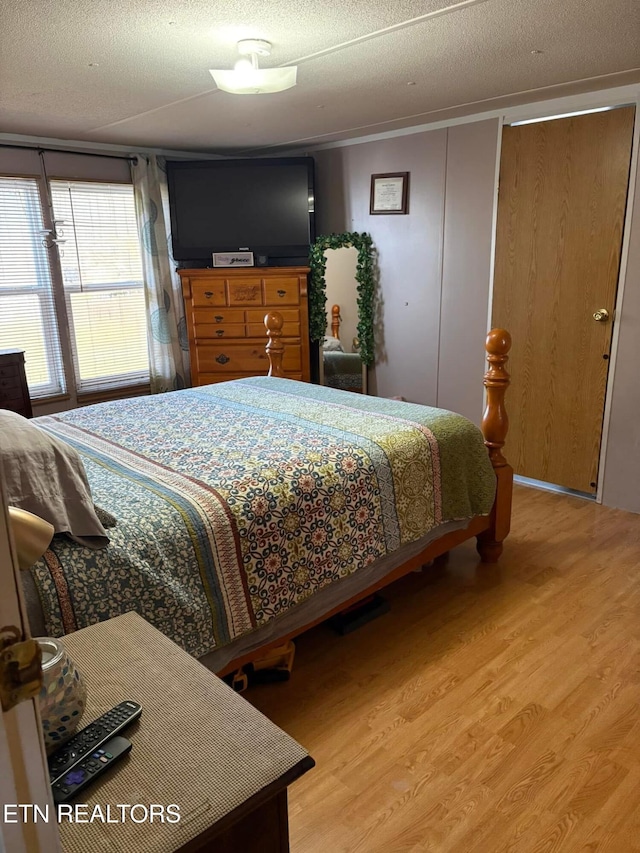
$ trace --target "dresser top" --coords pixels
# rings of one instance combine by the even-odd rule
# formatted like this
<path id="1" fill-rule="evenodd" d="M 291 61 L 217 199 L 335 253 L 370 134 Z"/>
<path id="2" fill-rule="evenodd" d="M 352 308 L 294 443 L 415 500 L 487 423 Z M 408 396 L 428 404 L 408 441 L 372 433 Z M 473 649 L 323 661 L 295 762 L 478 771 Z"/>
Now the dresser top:
<path id="1" fill-rule="evenodd" d="M 184 268 L 177 269 L 177 273 L 181 276 L 188 277 L 206 276 L 231 277 L 251 277 L 260 276 L 265 277 L 289 275 L 307 275 L 311 269 L 307 266 L 290 266 L 278 267 L 254 266 L 241 268 L 229 267 Z"/>

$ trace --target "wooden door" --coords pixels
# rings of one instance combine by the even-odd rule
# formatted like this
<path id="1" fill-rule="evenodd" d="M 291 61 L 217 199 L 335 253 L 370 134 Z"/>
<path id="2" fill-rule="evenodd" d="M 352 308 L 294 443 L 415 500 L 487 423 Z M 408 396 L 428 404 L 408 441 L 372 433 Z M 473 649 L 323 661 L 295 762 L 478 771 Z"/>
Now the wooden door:
<path id="1" fill-rule="evenodd" d="M 492 326 L 507 328 L 514 337 L 509 366 L 512 377 L 509 399 L 510 428 L 505 453 L 517 474 L 585 492 L 593 492 L 596 486 L 607 375 L 627 193 L 635 108 L 625 107 L 605 112 L 504 128 L 500 170 Z M 598 322 L 593 315 L 605 308 L 610 319 Z"/>

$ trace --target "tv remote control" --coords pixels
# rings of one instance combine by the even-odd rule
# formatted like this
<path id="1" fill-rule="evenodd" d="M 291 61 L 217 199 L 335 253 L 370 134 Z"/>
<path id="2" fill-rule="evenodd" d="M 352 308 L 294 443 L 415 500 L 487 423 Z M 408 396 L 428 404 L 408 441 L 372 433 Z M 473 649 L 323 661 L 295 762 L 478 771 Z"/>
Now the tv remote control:
<path id="1" fill-rule="evenodd" d="M 121 703 L 79 731 L 48 757 L 49 776 L 51 784 L 55 783 L 64 773 L 98 749 L 108 740 L 116 735 L 141 715 L 142 709 L 138 703 L 128 700 Z"/>
<path id="2" fill-rule="evenodd" d="M 108 769 L 119 759 L 125 756 L 132 749 L 132 743 L 123 737 L 117 736 L 110 739 L 100 748 L 91 753 L 88 757 L 76 764 L 52 785 L 53 800 L 56 805 L 68 802 Z"/>

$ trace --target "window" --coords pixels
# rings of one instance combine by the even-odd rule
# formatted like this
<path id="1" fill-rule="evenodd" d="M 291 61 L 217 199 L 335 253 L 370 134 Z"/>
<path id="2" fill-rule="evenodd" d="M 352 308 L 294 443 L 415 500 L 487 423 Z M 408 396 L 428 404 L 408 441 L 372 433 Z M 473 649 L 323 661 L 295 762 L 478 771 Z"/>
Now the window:
<path id="1" fill-rule="evenodd" d="M 0 177 L 0 348 L 23 348 L 28 355 L 25 363 L 31 397 L 51 396 L 65 391 L 64 377 L 53 295 L 52 283 L 39 190 L 39 181 L 35 178 Z"/>
<path id="2" fill-rule="evenodd" d="M 133 189 L 130 185 L 51 181 L 51 194 L 72 348 L 76 387 L 81 392 L 143 382 L 149 378 L 145 306 L 142 273 L 142 262 L 136 224 Z"/>
<path id="3" fill-rule="evenodd" d="M 133 186 L 126 184 L 52 180 L 49 185 L 54 222 L 48 230 L 40 179 L 0 176 L 0 348 L 24 348 L 27 376 L 32 399 L 66 392 L 90 393 L 149 381 L 146 320 L 141 254 L 136 224 Z"/>

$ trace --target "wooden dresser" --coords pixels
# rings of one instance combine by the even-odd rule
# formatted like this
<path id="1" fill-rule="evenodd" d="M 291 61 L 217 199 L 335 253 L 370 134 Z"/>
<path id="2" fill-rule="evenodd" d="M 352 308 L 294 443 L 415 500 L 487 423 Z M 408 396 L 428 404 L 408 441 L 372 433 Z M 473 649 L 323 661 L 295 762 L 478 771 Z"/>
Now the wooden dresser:
<path id="1" fill-rule="evenodd" d="M 244 269 L 184 269 L 178 271 L 181 278 L 191 359 L 191 379 L 194 386 L 258 375 L 266 375 L 269 368 L 265 347 L 267 342 L 264 317 L 269 310 L 276 310 L 283 316 L 284 370 L 288 378 L 310 381 L 310 365 L 307 293 L 308 267 L 272 267 Z"/>
<path id="2" fill-rule="evenodd" d="M 32 417 L 32 407 L 25 373 L 24 358 L 24 351 L 17 349 L 0 350 L 0 408 L 12 410 L 28 418 Z"/>

